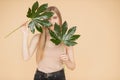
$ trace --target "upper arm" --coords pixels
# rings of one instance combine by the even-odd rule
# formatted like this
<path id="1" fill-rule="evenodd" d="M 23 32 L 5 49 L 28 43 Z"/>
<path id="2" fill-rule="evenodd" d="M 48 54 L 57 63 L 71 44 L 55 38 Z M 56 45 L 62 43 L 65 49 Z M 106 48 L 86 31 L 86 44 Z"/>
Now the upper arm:
<path id="1" fill-rule="evenodd" d="M 33 36 L 28 47 L 30 56 L 32 56 L 35 51 L 37 47 L 37 42 L 38 44 L 40 34 L 37 34 Z"/>

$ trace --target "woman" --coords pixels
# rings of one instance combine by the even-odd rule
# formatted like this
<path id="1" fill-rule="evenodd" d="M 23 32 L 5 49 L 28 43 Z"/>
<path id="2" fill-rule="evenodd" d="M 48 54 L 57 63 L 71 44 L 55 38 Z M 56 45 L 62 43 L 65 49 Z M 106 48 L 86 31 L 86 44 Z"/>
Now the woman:
<path id="1" fill-rule="evenodd" d="M 56 45 L 50 41 L 50 37 L 51 38 L 49 34 L 48 29 L 44 28 L 43 29 L 43 33 L 38 34 L 34 35 L 31 41 L 29 47 L 28 44 L 28 28 L 26 27 L 22 27 L 23 29 L 22 28 L 23 36 L 23 54 L 24 60 L 28 60 L 34 53 L 36 53 L 36 57 L 37 67 L 36 72 L 34 76 L 34 80 L 66 80 L 65 78 L 64 69 L 64 65 L 66 65 L 69 69 L 73 70 L 75 69 L 75 65 L 73 49 L 72 45 L 71 47 L 64 46 L 64 52 L 63 49 L 62 45 Z M 47 8 L 49 9 L 48 10 L 53 12 L 54 14 L 49 20 L 52 24 L 53 25 L 49 28 L 52 30 L 54 30 L 54 26 L 52 26 L 56 23 L 60 25 L 62 25 L 62 20 L 61 15 L 59 11 L 56 7 L 52 6 Z"/>

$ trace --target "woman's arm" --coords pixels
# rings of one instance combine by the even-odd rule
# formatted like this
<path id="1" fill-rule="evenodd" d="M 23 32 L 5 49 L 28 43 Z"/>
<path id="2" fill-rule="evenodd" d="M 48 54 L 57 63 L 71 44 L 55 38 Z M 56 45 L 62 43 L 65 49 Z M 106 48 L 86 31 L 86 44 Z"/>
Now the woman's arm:
<path id="1" fill-rule="evenodd" d="M 28 45 L 28 34 L 27 36 L 24 32 L 23 35 L 23 42 L 22 47 L 23 59 L 26 60 L 27 60 L 29 56 Z"/>
<path id="2" fill-rule="evenodd" d="M 25 31 L 25 29 L 21 31 L 23 31 L 23 42 L 22 47 L 23 59 L 26 60 L 27 60 L 32 56 L 36 49 L 39 38 L 39 35 L 41 34 L 37 34 L 33 36 L 30 42 L 30 44 L 28 44 L 28 36 L 29 38 L 28 33 L 28 29 L 27 27 Z M 24 28 L 25 28 L 25 27 L 24 26 Z"/>
<path id="3" fill-rule="evenodd" d="M 61 55 L 60 57 L 63 62 L 67 67 L 68 68 L 72 70 L 74 70 L 76 66 L 75 64 L 74 55 L 73 47 L 71 45 L 70 47 L 66 47 L 66 54 Z"/>

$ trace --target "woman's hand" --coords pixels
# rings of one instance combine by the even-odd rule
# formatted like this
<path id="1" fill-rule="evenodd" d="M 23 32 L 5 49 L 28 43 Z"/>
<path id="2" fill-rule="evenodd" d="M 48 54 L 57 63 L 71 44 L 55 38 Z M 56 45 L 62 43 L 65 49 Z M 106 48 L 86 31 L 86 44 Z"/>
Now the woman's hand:
<path id="1" fill-rule="evenodd" d="M 23 24 L 21 28 L 22 33 L 24 34 L 22 35 L 28 36 L 29 31 L 28 26 L 28 22 L 27 22 Z"/>
<path id="2" fill-rule="evenodd" d="M 65 53 L 60 56 L 60 60 L 64 63 L 68 62 L 69 60 L 69 58 L 67 54 Z"/>
<path id="3" fill-rule="evenodd" d="M 67 67 L 68 68 L 72 70 L 74 70 L 76 66 L 75 62 L 74 57 L 73 47 L 72 46 L 70 47 L 66 47 L 66 52 L 61 55 L 60 58 L 60 59 Z"/>

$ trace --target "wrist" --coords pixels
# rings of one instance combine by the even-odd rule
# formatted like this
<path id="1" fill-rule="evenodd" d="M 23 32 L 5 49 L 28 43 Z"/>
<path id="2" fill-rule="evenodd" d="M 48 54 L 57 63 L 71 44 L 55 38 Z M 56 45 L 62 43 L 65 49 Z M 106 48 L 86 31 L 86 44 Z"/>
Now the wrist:
<path id="1" fill-rule="evenodd" d="M 66 64 L 70 63 L 70 61 L 68 60 L 64 60 L 65 65 Z"/>
<path id="2" fill-rule="evenodd" d="M 24 32 L 23 33 L 24 36 L 28 36 L 28 33 Z"/>

